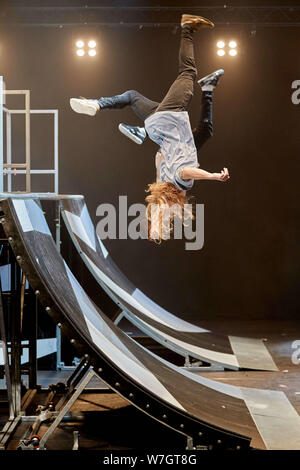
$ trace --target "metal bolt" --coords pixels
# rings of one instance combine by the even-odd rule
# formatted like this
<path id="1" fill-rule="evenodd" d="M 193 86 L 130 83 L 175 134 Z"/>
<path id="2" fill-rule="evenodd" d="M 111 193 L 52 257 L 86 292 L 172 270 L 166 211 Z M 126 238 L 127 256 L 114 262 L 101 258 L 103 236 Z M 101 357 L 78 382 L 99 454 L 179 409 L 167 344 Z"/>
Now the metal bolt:
<path id="1" fill-rule="evenodd" d="M 18 261 L 22 259 L 20 255 L 19 254 L 16 258 Z"/>
<path id="2" fill-rule="evenodd" d="M 45 310 L 48 312 L 52 311 L 51 310 L 51 309 L 48 305 Z"/>
<path id="3" fill-rule="evenodd" d="M 40 293 L 39 289 L 38 291 L 37 289 L 35 292 L 35 295 L 39 295 Z"/>
<path id="4" fill-rule="evenodd" d="M 164 413 L 163 418 L 163 419 L 167 419 L 167 417 Z"/>
<path id="5" fill-rule="evenodd" d="M 90 355 L 86 354 L 83 356 L 87 359 L 90 357 L 88 356 Z"/>
<path id="6" fill-rule="evenodd" d="M 221 440 L 217 440 L 217 444 L 221 444 L 223 442 Z"/>
<path id="7" fill-rule="evenodd" d="M 98 372 L 100 373 L 104 370 L 101 368 L 102 367 L 98 368 Z"/>
<path id="8" fill-rule="evenodd" d="M 180 428 L 184 428 L 184 424 L 180 424 Z"/>
<path id="9" fill-rule="evenodd" d="M 146 407 L 147 409 L 151 407 L 150 406 L 149 404 L 146 404 Z"/>
<path id="10" fill-rule="evenodd" d="M 75 339 L 71 339 L 70 341 L 72 345 L 73 344 L 75 343 Z"/>
<path id="11" fill-rule="evenodd" d="M 134 396 L 133 392 L 132 394 L 131 392 L 129 395 L 130 398 L 133 398 Z"/>
<path id="12" fill-rule="evenodd" d="M 204 433 L 200 432 L 198 434 L 200 437 L 204 435 L 202 434 Z"/>
<path id="13" fill-rule="evenodd" d="M 61 325 L 63 324 L 59 323 L 56 325 L 60 328 L 63 326 Z"/>
<path id="14" fill-rule="evenodd" d="M 118 382 L 116 382 L 115 385 L 116 387 L 120 387 L 120 383 Z"/>
<path id="15" fill-rule="evenodd" d="M 8 237 L 9 242 L 12 242 L 13 240 L 13 238 L 12 237 Z"/>
<path id="16" fill-rule="evenodd" d="M 242 448 L 238 445 L 237 447 L 236 445 L 236 449 L 239 450 Z"/>
<path id="17" fill-rule="evenodd" d="M 5 222 L 5 218 L 1 218 L 0 222 L 1 220 L 1 223 L 3 223 Z"/>

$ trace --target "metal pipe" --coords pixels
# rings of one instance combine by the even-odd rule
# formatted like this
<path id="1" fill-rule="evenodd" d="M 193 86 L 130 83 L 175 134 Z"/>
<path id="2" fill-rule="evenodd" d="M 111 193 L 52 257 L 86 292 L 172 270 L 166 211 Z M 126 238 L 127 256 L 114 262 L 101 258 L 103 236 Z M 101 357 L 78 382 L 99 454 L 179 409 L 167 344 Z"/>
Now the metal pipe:
<path id="1" fill-rule="evenodd" d="M 31 191 L 31 177 L 30 173 L 31 165 L 30 144 L 30 91 L 26 89 L 25 98 L 25 108 L 26 112 L 25 117 L 25 125 L 26 153 L 26 191 L 29 192 Z"/>

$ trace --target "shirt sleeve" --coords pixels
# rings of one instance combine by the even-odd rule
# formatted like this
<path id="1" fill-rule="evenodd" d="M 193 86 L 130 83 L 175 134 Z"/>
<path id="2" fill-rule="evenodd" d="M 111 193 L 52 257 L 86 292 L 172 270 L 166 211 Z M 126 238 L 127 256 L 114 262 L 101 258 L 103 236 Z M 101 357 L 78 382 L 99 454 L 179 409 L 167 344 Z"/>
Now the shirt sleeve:
<path id="1" fill-rule="evenodd" d="M 180 177 L 180 170 L 184 167 L 182 166 L 175 171 L 174 178 L 174 184 L 182 190 L 186 190 L 190 189 L 193 185 L 194 183 L 194 179 L 184 180 Z"/>

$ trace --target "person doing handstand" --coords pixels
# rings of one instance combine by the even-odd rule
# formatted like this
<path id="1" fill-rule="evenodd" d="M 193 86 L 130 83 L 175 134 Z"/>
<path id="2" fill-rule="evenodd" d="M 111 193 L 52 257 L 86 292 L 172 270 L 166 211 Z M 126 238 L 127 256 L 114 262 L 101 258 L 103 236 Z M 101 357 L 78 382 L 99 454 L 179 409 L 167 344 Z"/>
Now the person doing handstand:
<path id="1" fill-rule="evenodd" d="M 156 155 L 157 180 L 148 186 L 146 201 L 148 202 L 147 211 L 148 218 L 151 222 L 152 205 L 160 209 L 159 228 L 153 231 L 155 240 L 162 238 L 161 222 L 164 210 L 173 205 L 178 205 L 183 209 L 188 200 L 186 191 L 191 189 L 195 180 L 207 179 L 226 182 L 229 178 L 228 168 L 224 168 L 220 173 L 211 173 L 199 168 L 197 153 L 212 132 L 211 121 L 212 97 L 213 88 L 217 85 L 219 77 L 225 72 L 221 69 L 198 81 L 203 91 L 202 100 L 202 111 L 200 123 L 193 134 L 187 109 L 193 94 L 194 84 L 197 74 L 195 63 L 193 39 L 194 32 L 206 27 L 214 27 L 213 22 L 202 17 L 191 15 L 182 15 L 181 22 L 181 38 L 179 54 L 179 74 L 164 98 L 159 104 L 146 98 L 133 89 L 112 97 L 103 97 L 98 100 L 91 100 L 71 98 L 70 103 L 73 110 L 77 112 L 92 115 L 104 109 L 119 109 L 129 105 L 144 122 L 144 128 L 122 125 L 127 127 L 128 133 L 133 134 L 135 129 L 141 132 L 138 136 L 143 138 L 147 134 L 160 148 Z"/>

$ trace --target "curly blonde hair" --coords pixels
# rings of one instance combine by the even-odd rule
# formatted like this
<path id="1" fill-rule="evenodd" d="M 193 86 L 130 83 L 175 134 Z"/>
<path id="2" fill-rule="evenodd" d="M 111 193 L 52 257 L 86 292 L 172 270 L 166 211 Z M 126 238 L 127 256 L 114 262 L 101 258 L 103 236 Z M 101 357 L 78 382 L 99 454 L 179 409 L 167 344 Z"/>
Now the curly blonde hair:
<path id="1" fill-rule="evenodd" d="M 187 209 L 186 205 L 188 204 L 189 198 L 177 188 L 174 184 L 167 182 L 155 182 L 149 185 L 145 192 L 150 193 L 145 199 L 147 203 L 146 213 L 148 221 L 148 233 L 149 239 L 157 243 L 161 243 L 161 241 L 169 239 L 174 226 L 174 218 L 175 214 L 182 221 L 183 226 L 188 219 L 195 219 L 191 209 Z"/>

